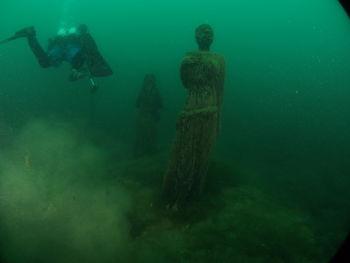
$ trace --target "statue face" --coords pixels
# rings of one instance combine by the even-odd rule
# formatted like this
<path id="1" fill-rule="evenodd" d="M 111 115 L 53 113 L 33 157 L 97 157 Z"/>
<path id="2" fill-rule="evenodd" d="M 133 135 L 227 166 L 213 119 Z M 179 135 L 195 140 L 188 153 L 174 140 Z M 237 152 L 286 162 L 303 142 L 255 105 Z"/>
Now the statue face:
<path id="1" fill-rule="evenodd" d="M 147 88 L 153 88 L 156 84 L 156 79 L 155 75 L 151 74 L 147 74 L 144 79 L 144 86 Z"/>
<path id="2" fill-rule="evenodd" d="M 213 30 L 210 25 L 204 24 L 202 25 L 200 25 L 196 30 L 196 40 L 200 50 L 209 50 L 212 43 L 213 42 L 214 34 Z"/>

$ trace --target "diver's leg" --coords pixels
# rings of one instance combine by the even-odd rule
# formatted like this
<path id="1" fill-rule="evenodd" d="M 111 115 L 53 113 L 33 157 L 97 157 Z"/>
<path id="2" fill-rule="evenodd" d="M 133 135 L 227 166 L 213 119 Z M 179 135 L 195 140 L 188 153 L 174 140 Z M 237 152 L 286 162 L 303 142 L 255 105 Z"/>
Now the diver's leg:
<path id="1" fill-rule="evenodd" d="M 13 38 L 13 39 L 22 38 L 27 38 L 29 46 L 37 59 L 40 65 L 44 68 L 50 67 L 51 65 L 49 57 L 40 45 L 36 37 L 36 33 L 35 29 L 32 25 L 31 27 L 27 27 L 20 30 L 16 32 Z"/>
<path id="2" fill-rule="evenodd" d="M 50 67 L 51 65 L 50 60 L 47 54 L 43 49 L 39 43 L 35 35 L 31 35 L 27 37 L 29 46 L 31 49 L 41 67 L 46 68 Z"/>

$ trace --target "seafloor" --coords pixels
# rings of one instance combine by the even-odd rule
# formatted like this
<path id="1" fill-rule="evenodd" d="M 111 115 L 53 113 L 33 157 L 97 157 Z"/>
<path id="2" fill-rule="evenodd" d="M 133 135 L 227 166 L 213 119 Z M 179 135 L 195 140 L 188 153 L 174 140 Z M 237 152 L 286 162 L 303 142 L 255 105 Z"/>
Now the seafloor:
<path id="1" fill-rule="evenodd" d="M 128 154 L 128 146 L 105 137 L 96 143 L 70 124 L 42 121 L 31 122 L 20 130 L 2 147 L 0 175 L 0 204 L 1 262 L 13 263 L 20 262 L 48 262 L 53 263 L 100 262 L 175 262 L 199 262 L 296 263 L 327 262 L 327 258 L 337 248 L 332 241 L 339 239 L 339 233 L 323 233 L 320 223 L 304 207 L 278 199 L 256 183 L 259 174 L 253 174 L 240 167 L 213 157 L 210 164 L 205 193 L 200 200 L 179 211 L 169 211 L 163 207 L 160 198 L 162 180 L 169 155 L 167 151 L 134 160 Z"/>

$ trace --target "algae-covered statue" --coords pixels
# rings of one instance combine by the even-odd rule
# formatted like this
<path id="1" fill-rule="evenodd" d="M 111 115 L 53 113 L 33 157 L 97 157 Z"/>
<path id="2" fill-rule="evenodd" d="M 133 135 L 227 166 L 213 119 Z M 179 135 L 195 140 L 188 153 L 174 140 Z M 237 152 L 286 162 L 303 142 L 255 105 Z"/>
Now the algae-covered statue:
<path id="1" fill-rule="evenodd" d="M 157 124 L 160 118 L 159 113 L 160 109 L 164 106 L 161 98 L 160 93 L 156 85 L 156 77 L 152 74 L 147 74 L 144 79 L 143 84 L 138 96 L 136 104 L 139 113 L 138 118 L 137 124 L 136 139 L 134 147 L 134 157 L 140 157 L 151 154 L 155 153 L 157 145 Z"/>
<path id="2" fill-rule="evenodd" d="M 172 151 L 169 165 L 166 172 L 163 184 L 163 196 L 168 208 L 176 209 L 197 198 L 202 192 L 208 167 L 209 154 L 213 145 L 217 138 L 219 132 L 220 112 L 223 99 L 223 95 L 225 72 L 225 61 L 222 55 L 210 51 L 210 47 L 213 41 L 214 34 L 211 26 L 205 24 L 200 26 L 196 30 L 196 40 L 199 47 L 198 51 L 189 52 L 182 62 L 180 73 L 182 82 L 184 86 L 188 91 L 188 95 L 184 109 L 180 114 L 176 126 L 177 132 Z"/>

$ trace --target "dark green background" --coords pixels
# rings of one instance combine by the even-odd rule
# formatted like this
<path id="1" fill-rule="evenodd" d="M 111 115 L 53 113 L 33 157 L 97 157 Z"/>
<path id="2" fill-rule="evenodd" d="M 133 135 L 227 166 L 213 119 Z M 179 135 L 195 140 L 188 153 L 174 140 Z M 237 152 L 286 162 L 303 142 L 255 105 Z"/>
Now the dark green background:
<path id="1" fill-rule="evenodd" d="M 155 73 L 164 102 L 160 126 L 160 150 L 165 152 L 169 150 L 175 131 L 176 116 L 184 103 L 186 93 L 179 79 L 179 66 L 185 52 L 195 49 L 194 30 L 200 23 L 209 23 L 215 29 L 215 40 L 212 49 L 224 55 L 227 63 L 227 72 L 222 120 L 222 132 L 212 157 L 224 161 L 255 175 L 252 183 L 283 203 L 291 203 L 309 212 L 325 233 L 338 233 L 341 240 L 350 226 L 350 173 L 350 90 L 350 20 L 336 0 L 188 0 L 150 1 L 78 0 L 74 1 L 52 0 L 0 0 L 0 38 L 6 38 L 22 27 L 32 25 L 36 27 L 39 41 L 46 46 L 46 40 L 56 32 L 65 10 L 73 22 L 87 24 L 102 53 L 115 72 L 113 76 L 103 79 L 97 79 L 100 89 L 96 96 L 96 119 L 91 132 L 99 135 L 95 140 L 107 145 L 123 145 L 123 150 L 132 146 L 136 115 L 135 100 L 145 73 Z M 0 46 L 0 118 L 15 130 L 20 130 L 23 125 L 33 119 L 62 120 L 76 126 L 83 125 L 90 119 L 90 96 L 88 80 L 72 83 L 68 82 L 69 66 L 65 64 L 56 69 L 40 69 L 24 40 L 19 40 Z"/>

